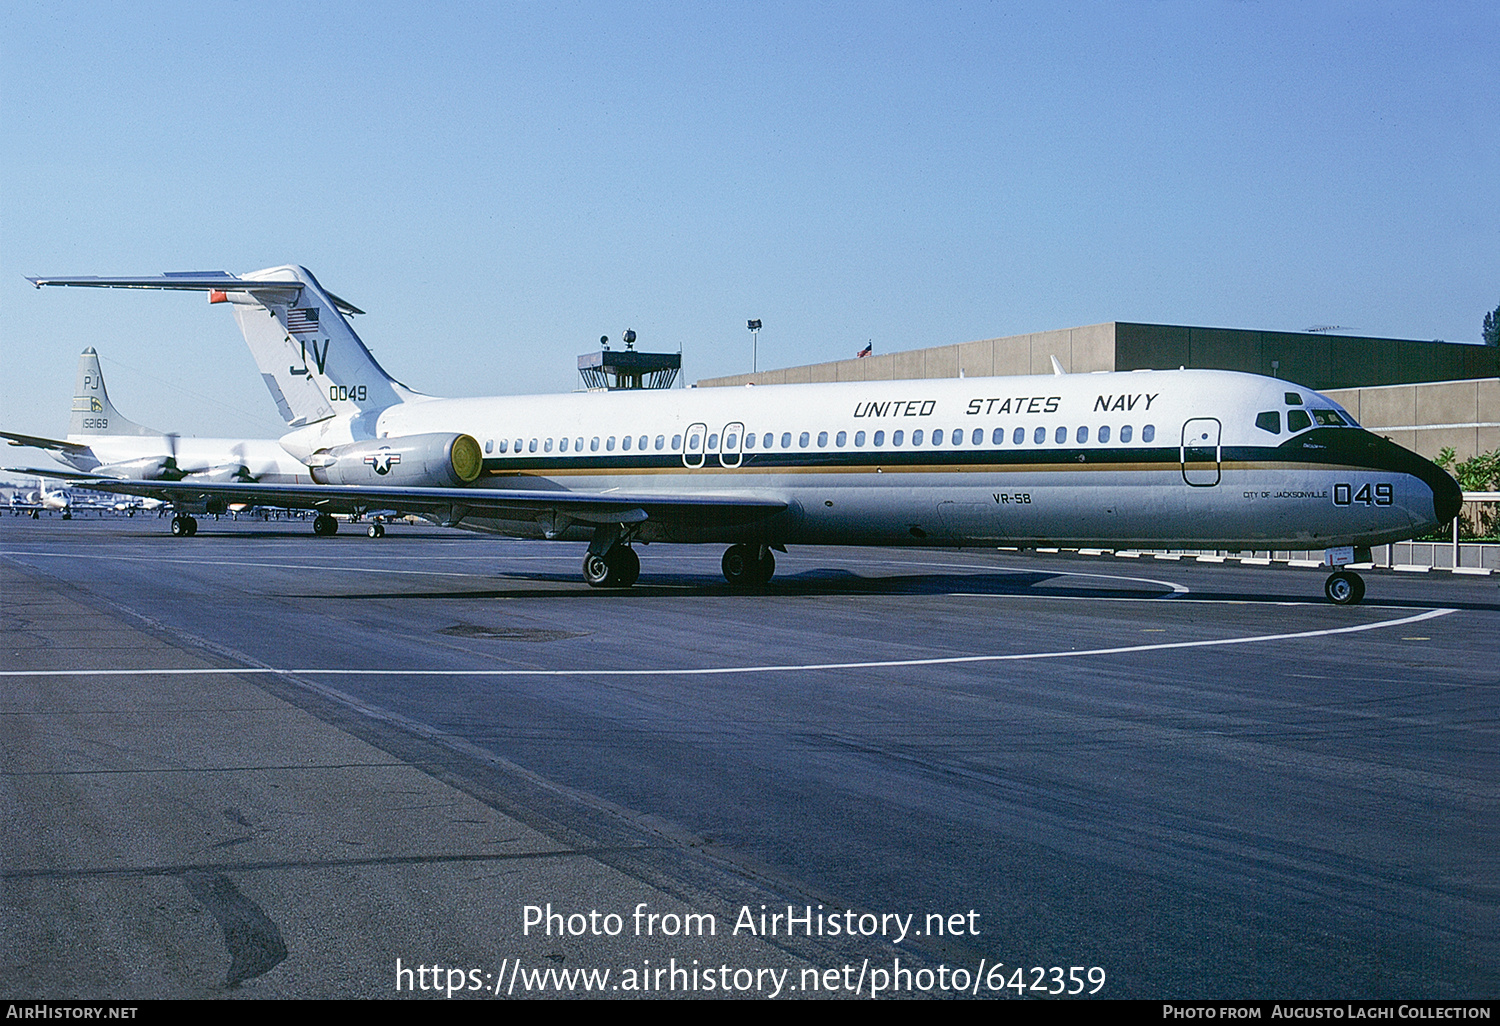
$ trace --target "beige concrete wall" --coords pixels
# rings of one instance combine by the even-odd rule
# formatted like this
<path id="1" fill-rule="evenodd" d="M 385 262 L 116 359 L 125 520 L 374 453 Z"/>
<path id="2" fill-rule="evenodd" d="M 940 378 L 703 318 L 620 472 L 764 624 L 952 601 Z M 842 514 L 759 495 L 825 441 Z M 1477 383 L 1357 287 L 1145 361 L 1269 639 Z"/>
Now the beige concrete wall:
<path id="1" fill-rule="evenodd" d="M 1324 393 L 1349 410 L 1364 427 L 1432 459 L 1446 447 L 1454 448 L 1458 462 L 1500 447 L 1500 378 L 1442 382 L 1329 390 Z"/>

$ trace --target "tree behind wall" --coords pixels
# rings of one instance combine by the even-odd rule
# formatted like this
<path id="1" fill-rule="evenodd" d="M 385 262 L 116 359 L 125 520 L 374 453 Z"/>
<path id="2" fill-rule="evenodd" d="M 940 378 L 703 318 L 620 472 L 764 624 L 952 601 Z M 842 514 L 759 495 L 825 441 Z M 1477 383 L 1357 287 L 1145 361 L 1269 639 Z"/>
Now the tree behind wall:
<path id="1" fill-rule="evenodd" d="M 1500 306 L 1497 306 L 1496 310 L 1485 315 L 1482 332 L 1483 341 L 1488 346 L 1500 346 Z"/>

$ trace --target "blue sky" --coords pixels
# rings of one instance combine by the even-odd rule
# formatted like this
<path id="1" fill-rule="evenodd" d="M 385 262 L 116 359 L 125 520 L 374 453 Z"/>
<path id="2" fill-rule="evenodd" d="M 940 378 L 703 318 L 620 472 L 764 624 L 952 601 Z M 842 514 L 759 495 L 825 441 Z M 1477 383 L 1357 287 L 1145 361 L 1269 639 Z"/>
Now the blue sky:
<path id="1" fill-rule="evenodd" d="M 63 433 L 78 351 L 97 346 L 115 403 L 127 417 L 188 435 L 278 436 L 282 426 L 228 312 L 197 295 L 30 288 L 22 276 L 307 265 L 325 286 L 368 311 L 354 326 L 393 375 L 437 396 L 563 391 L 576 387 L 576 356 L 632 327 L 646 349 L 682 350 L 688 380 L 750 369 L 747 317 L 762 318 L 761 367 L 845 358 L 871 340 L 877 353 L 1118 319 L 1289 330 L 1336 323 L 1358 334 L 1477 342 L 1482 316 L 1500 300 L 1500 5 L 1485 3 L 525 3 L 10 3 L 0 30 L 0 424 L 12 431 Z"/>

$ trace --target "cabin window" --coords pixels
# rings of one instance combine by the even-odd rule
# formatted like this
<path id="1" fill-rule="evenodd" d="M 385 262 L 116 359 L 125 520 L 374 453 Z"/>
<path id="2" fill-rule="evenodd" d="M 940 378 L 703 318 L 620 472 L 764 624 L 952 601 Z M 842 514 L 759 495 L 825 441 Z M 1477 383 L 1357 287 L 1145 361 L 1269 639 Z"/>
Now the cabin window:
<path id="1" fill-rule="evenodd" d="M 1055 431 L 1055 440 L 1056 444 L 1064 444 L 1067 440 L 1067 428 L 1063 426 L 1059 426 Z"/>
<path id="2" fill-rule="evenodd" d="M 731 452 L 735 450 L 739 443 L 739 439 L 737 435 L 732 433 L 725 436 L 725 449 Z"/>
<path id="3" fill-rule="evenodd" d="M 1005 436 L 1005 429 L 1001 428 L 995 428 L 992 433 L 991 440 L 991 444 L 996 445 L 1003 445 Z"/>
<path id="4" fill-rule="evenodd" d="M 565 437 L 559 440 L 559 452 L 567 452 L 569 447 L 569 439 Z"/>
<path id="5" fill-rule="evenodd" d="M 975 428 L 972 433 L 971 443 L 977 447 L 983 443 L 983 428 Z"/>
<path id="6" fill-rule="evenodd" d="M 752 431 L 746 434 L 744 441 L 744 445 L 746 449 L 751 449 L 755 448 L 756 442 L 756 436 Z"/>
<path id="7" fill-rule="evenodd" d="M 1034 443 L 1040 445 L 1045 443 L 1046 439 L 1046 428 L 1038 426 L 1034 431 Z"/>
<path id="8" fill-rule="evenodd" d="M 1300 406 L 1304 403 L 1299 393 L 1293 392 L 1286 392 L 1284 395 L 1285 404 L 1291 406 Z"/>
<path id="9" fill-rule="evenodd" d="M 903 444 L 904 436 L 904 431 L 901 430 L 897 430 L 892 433 L 891 441 L 893 446 L 900 446 Z"/>
<path id="10" fill-rule="evenodd" d="M 493 439 L 486 440 L 485 449 L 486 455 L 493 454 L 495 443 Z"/>
<path id="11" fill-rule="evenodd" d="M 846 445 L 847 437 L 847 432 L 843 431 L 839 431 L 835 438 L 835 442 L 836 446 L 841 448 Z"/>
<path id="12" fill-rule="evenodd" d="M 809 433 L 804 431 L 799 434 L 799 447 L 805 448 L 809 445 L 810 439 Z"/>
<path id="13" fill-rule="evenodd" d="M 951 444 L 955 447 L 961 447 L 964 443 L 964 433 L 962 429 L 955 429 L 950 432 Z"/>
<path id="14" fill-rule="evenodd" d="M 933 446 L 939 446 L 943 444 L 944 436 L 944 429 L 933 429 L 931 438 Z"/>
<path id="15" fill-rule="evenodd" d="M 532 453 L 536 453 L 538 446 L 538 440 L 534 438 L 529 440 L 528 451 Z"/>
<path id="16" fill-rule="evenodd" d="M 1120 436 L 1120 443 L 1127 444 L 1131 442 L 1133 434 L 1133 429 L 1131 425 L 1126 425 L 1121 427 Z"/>
<path id="17" fill-rule="evenodd" d="M 649 436 L 643 435 L 639 437 L 637 446 L 639 450 L 645 450 L 648 448 Z"/>
<path id="18" fill-rule="evenodd" d="M 1288 411 L 1287 416 L 1287 426 L 1289 431 L 1294 433 L 1305 429 L 1311 426 L 1311 420 L 1308 414 L 1304 410 L 1297 409 Z"/>
<path id="19" fill-rule="evenodd" d="M 696 434 L 688 437 L 688 445 L 690 449 L 696 452 L 699 448 L 699 442 L 700 436 Z"/>
<path id="20" fill-rule="evenodd" d="M 675 452 L 679 450 L 681 446 L 681 440 L 682 436 L 674 434 L 672 438 L 671 447 L 672 451 Z"/>
<path id="21" fill-rule="evenodd" d="M 920 428 L 912 432 L 912 442 L 913 446 L 917 446 L 922 445 L 924 433 Z"/>
<path id="22" fill-rule="evenodd" d="M 629 451 L 632 447 L 632 436 L 623 436 L 621 442 L 621 447 L 623 451 Z"/>
<path id="23" fill-rule="evenodd" d="M 1087 443 L 1089 436 L 1089 430 L 1087 426 L 1080 426 L 1076 432 L 1076 443 L 1083 444 Z"/>
<path id="24" fill-rule="evenodd" d="M 819 448 L 826 448 L 828 441 L 828 434 L 825 430 L 819 433 L 817 440 L 817 444 Z"/>
<path id="25" fill-rule="evenodd" d="M 774 443 L 774 435 L 771 433 L 765 433 L 762 438 L 762 448 L 771 449 Z"/>
<path id="26" fill-rule="evenodd" d="M 614 436 L 609 436 L 606 438 L 605 445 L 606 451 L 614 451 L 616 440 Z"/>
<path id="27" fill-rule="evenodd" d="M 1255 423 L 1258 428 L 1274 435 L 1279 435 L 1281 431 L 1281 416 L 1279 411 L 1266 411 L 1258 414 Z"/>
<path id="28" fill-rule="evenodd" d="M 716 432 L 709 435 L 707 442 L 707 447 L 709 451 L 714 451 L 718 449 L 718 445 L 719 437 Z"/>
<path id="29" fill-rule="evenodd" d="M 582 452 L 584 447 L 584 440 L 581 436 L 575 439 L 574 449 L 578 452 Z"/>
<path id="30" fill-rule="evenodd" d="M 1144 443 L 1150 443 L 1154 440 L 1155 430 L 1154 425 L 1147 424 L 1143 428 L 1141 438 Z"/>
<path id="31" fill-rule="evenodd" d="M 855 447 L 862 447 L 865 445 L 866 437 L 866 433 L 862 430 L 856 432 L 854 441 Z"/>
<path id="32" fill-rule="evenodd" d="M 1013 439 L 1013 444 L 1020 445 L 1024 443 L 1025 437 L 1025 429 L 1021 427 L 1014 428 Z"/>
<path id="33" fill-rule="evenodd" d="M 597 452 L 599 448 L 600 442 L 599 437 L 595 436 L 590 440 L 590 451 Z"/>
<path id="34" fill-rule="evenodd" d="M 543 447 L 544 452 L 550 453 L 553 448 L 553 439 L 549 438 L 544 440 Z"/>
<path id="35" fill-rule="evenodd" d="M 883 446 L 885 437 L 885 434 L 883 430 L 878 430 L 874 432 L 872 440 L 874 446 L 877 447 Z"/>
<path id="36" fill-rule="evenodd" d="M 1107 426 L 1101 426 L 1098 432 L 1098 442 L 1101 444 L 1106 444 L 1109 442 L 1111 434 L 1111 427 Z"/>

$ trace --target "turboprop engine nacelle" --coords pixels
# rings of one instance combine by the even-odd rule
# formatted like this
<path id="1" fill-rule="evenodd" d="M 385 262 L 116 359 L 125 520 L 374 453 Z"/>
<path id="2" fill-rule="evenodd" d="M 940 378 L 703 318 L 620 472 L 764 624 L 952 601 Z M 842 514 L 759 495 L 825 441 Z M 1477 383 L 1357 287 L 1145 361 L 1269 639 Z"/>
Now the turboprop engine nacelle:
<path id="1" fill-rule="evenodd" d="M 434 433 L 377 439 L 341 445 L 315 453 L 307 460 L 313 480 L 321 484 L 344 485 L 379 485 L 429 487 L 457 487 L 470 483 L 480 475 L 483 459 L 479 443 L 471 435 Z"/>

